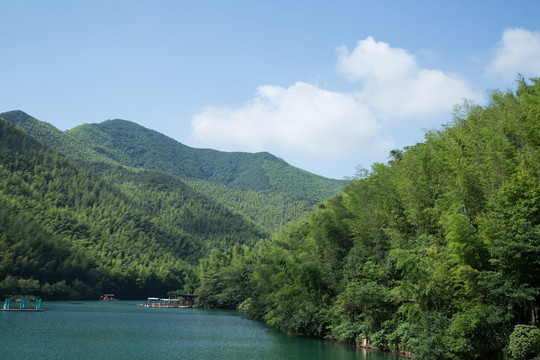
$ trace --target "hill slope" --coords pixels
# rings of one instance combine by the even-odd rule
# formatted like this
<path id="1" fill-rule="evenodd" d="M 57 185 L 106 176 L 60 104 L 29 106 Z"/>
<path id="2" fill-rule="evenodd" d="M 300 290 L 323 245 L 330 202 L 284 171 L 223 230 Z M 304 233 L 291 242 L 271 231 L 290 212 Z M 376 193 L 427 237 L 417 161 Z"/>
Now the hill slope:
<path id="1" fill-rule="evenodd" d="M 105 164 L 95 165 L 94 172 L 63 157 L 6 121 L 0 119 L 0 294 L 37 293 L 51 297 L 92 298 L 100 292 L 114 292 L 125 298 L 146 296 L 150 293 L 162 294 L 169 290 L 182 288 L 186 271 L 190 268 L 188 262 L 194 263 L 212 248 L 227 248 L 237 243 L 252 243 L 267 235 L 261 228 L 241 215 L 201 195 L 180 180 L 158 172 L 134 171 Z"/>
<path id="2" fill-rule="evenodd" d="M 338 193 L 345 184 L 345 181 L 325 178 L 299 169 L 268 153 L 258 153 L 224 152 L 208 149 L 195 149 L 182 144 L 162 134 L 125 120 L 109 120 L 99 124 L 84 124 L 68 131 L 62 132 L 48 124 L 39 121 L 20 111 L 11 111 L 0 115 L 2 117 L 71 158 L 88 162 L 99 162 L 160 171 L 188 181 L 196 190 L 213 199 L 245 214 L 268 229 L 275 229 L 309 210 L 318 203 Z"/>

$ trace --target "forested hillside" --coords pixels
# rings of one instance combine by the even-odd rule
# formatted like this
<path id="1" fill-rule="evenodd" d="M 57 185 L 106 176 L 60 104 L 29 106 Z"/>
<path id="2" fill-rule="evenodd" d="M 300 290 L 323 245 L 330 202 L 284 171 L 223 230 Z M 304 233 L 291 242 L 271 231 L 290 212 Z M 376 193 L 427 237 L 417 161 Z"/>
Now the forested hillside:
<path id="1" fill-rule="evenodd" d="M 156 220 L 162 228 L 178 228 L 193 237 L 200 246 L 200 253 L 193 254 L 192 259 L 197 259 L 207 254 L 213 248 L 226 249 L 235 244 L 248 244 L 270 235 L 264 228 L 242 215 L 200 194 L 191 187 L 177 178 L 158 171 L 138 170 L 131 170 L 121 166 L 113 166 L 101 163 L 86 163 L 86 167 L 108 182 L 118 185 L 121 191 L 137 204 L 149 209 L 154 214 L 159 214 Z"/>
<path id="2" fill-rule="evenodd" d="M 197 149 L 186 146 L 162 134 L 125 120 L 109 120 L 99 124 L 85 124 L 70 130 L 63 132 L 46 123 L 39 121 L 20 111 L 11 111 L 0 115 L 1 116 L 73 160 L 125 166 L 131 168 L 155 170 L 177 177 L 187 182 L 199 192 L 212 199 L 244 214 L 268 229 L 274 230 L 309 211 L 317 204 L 338 193 L 345 186 L 345 181 L 325 178 L 299 169 L 268 153 L 258 153 L 224 152 L 208 149 Z"/>
<path id="3" fill-rule="evenodd" d="M 366 343 L 377 348 L 412 352 L 417 359 L 496 359 L 504 356 L 509 359 L 539 359 L 540 352 L 540 79 L 532 79 L 532 84 L 520 81 L 515 93 L 494 92 L 488 106 L 481 107 L 466 102 L 456 109 L 454 121 L 440 130 L 427 132 L 424 142 L 391 153 L 393 158 L 386 164 L 377 164 L 347 185 L 344 193 L 320 204 L 318 208 L 265 241 L 253 246 L 239 246 L 224 252 L 214 251 L 200 264 L 198 289 L 200 305 L 247 309 L 250 316 L 289 333 L 320 337 L 356 344 Z"/>
<path id="4" fill-rule="evenodd" d="M 261 227 L 237 213 L 201 195 L 181 181 L 159 172 L 135 171 L 105 164 L 93 165 L 93 171 L 72 162 L 0 118 L 0 294 L 39 294 L 51 298 L 96 298 L 102 292 L 113 292 L 124 298 L 142 298 L 152 294 L 161 295 L 168 291 L 183 288 L 185 275 L 191 272 L 191 265 L 212 248 L 227 248 L 237 243 L 253 243 L 268 235 Z"/>

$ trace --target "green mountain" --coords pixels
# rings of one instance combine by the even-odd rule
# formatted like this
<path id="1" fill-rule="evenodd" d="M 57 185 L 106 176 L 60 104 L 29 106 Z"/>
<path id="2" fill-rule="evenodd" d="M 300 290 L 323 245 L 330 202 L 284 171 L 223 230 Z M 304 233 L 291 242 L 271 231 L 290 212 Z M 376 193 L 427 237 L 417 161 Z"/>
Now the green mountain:
<path id="1" fill-rule="evenodd" d="M 299 217 L 315 205 L 336 194 L 344 187 L 345 181 L 325 178 L 299 169 L 268 153 L 258 153 L 224 152 L 208 149 L 195 149 L 182 144 L 162 134 L 125 120 L 109 120 L 99 124 L 85 124 L 63 132 L 20 111 L 1 113 L 0 117 L 6 119 L 68 157 L 79 161 L 104 163 L 138 169 L 157 170 L 174 176 L 186 181 L 199 192 L 244 214 L 269 229 L 276 229 L 290 221 Z"/>
<path id="2" fill-rule="evenodd" d="M 139 298 L 152 294 L 160 295 L 171 289 L 183 289 L 186 276 L 190 274 L 191 265 L 214 248 L 228 248 L 235 244 L 251 244 L 268 235 L 261 227 L 242 215 L 200 194 L 179 179 L 157 171 L 135 170 L 116 165 L 102 163 L 76 164 L 4 120 L 0 119 L 0 295 L 19 293 L 44 295 L 50 298 L 95 298 L 101 292 L 113 292 L 124 298 Z M 61 133 L 44 123 L 32 122 L 34 131 L 41 133 L 52 142 L 61 138 Z"/>

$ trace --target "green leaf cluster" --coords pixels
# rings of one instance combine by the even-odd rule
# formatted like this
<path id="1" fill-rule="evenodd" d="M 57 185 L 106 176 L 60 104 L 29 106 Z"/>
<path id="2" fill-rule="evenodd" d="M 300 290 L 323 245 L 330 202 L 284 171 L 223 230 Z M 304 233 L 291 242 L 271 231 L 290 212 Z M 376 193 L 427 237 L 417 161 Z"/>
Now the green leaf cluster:
<path id="1" fill-rule="evenodd" d="M 540 359 L 540 329 L 537 327 L 529 325 L 516 325 L 510 337 L 508 348 L 508 358 L 512 360 Z"/>

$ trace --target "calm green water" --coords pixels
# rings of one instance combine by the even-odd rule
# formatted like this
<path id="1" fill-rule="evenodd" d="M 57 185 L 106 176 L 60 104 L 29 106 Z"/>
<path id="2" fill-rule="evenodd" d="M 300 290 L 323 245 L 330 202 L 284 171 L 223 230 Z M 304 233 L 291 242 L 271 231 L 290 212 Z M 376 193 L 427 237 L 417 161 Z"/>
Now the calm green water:
<path id="1" fill-rule="evenodd" d="M 136 302 L 47 302 L 43 304 L 45 312 L 0 312 L 0 359 L 193 359 L 197 360 L 216 359 L 259 359 L 263 360 L 292 359 L 336 359 L 397 360 L 401 358 L 390 354 L 369 352 L 328 342 L 288 336 L 268 327 L 260 322 L 248 320 L 242 312 L 193 309 L 163 309 L 138 307 Z"/>

